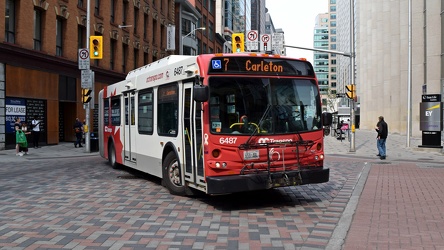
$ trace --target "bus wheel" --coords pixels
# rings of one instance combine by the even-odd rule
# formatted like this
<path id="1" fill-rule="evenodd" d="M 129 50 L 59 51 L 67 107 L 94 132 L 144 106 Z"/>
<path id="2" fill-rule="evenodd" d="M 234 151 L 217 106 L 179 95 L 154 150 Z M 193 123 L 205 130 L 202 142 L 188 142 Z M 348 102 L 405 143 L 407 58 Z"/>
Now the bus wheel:
<path id="1" fill-rule="evenodd" d="M 174 152 L 170 152 L 166 157 L 163 163 L 163 183 L 167 188 L 170 192 L 171 194 L 178 195 L 186 195 L 186 189 L 183 182 L 179 163 L 176 156 Z"/>
<path id="2" fill-rule="evenodd" d="M 109 145 L 108 152 L 108 161 L 110 165 L 113 169 L 118 169 L 118 167 L 119 167 L 117 162 L 116 161 L 116 152 L 114 147 L 111 143 L 111 145 Z"/>

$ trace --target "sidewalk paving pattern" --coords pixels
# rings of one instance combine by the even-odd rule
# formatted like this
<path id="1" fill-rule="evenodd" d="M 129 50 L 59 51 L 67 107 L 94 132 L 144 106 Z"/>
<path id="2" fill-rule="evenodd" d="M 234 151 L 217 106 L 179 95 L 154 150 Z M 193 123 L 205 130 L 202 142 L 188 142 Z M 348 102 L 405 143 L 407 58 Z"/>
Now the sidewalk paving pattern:
<path id="1" fill-rule="evenodd" d="M 371 165 L 367 176 L 363 177 L 365 182 L 362 192 L 358 194 L 358 202 L 351 213 L 352 217 L 351 225 L 337 226 L 340 235 L 347 235 L 336 241 L 333 236 L 327 249 L 337 249 L 341 247 L 346 250 L 359 249 L 444 249 L 444 187 L 442 183 L 444 176 L 444 159 L 441 149 L 420 148 L 421 142 L 420 138 L 410 138 L 410 147 L 406 148 L 408 137 L 399 135 L 389 135 L 387 142 L 387 160 L 381 160 L 376 157 L 376 134 L 371 131 L 363 131 L 357 130 L 355 134 L 355 152 L 350 152 L 350 143 L 346 140 L 341 142 L 332 137 L 326 137 L 326 156 L 331 155 L 368 158 Z M 343 218 L 351 215 L 344 213 Z"/>
<path id="2" fill-rule="evenodd" d="M 352 162 L 356 166 L 353 171 L 362 171 L 357 177 L 360 180 L 350 180 L 350 185 L 346 184 L 333 202 L 338 205 L 327 211 L 323 221 L 314 228 L 315 232 L 311 234 L 314 249 L 324 246 L 325 238 L 328 242 L 327 249 L 444 249 L 444 201 L 444 187 L 442 183 L 444 176 L 444 161 L 442 151 L 435 149 L 417 148 L 421 143 L 420 138 L 411 138 L 410 148 L 406 148 L 406 136 L 390 134 L 387 140 L 387 160 L 380 160 L 377 156 L 375 131 L 356 130 L 355 137 L 355 152 L 350 152 L 350 142 L 346 139 L 341 141 L 330 135 L 325 137 L 325 143 L 326 161 L 340 159 L 344 162 Z M 47 146 L 37 149 L 30 149 L 30 154 L 21 157 L 16 155 L 14 150 L 0 151 L 0 166 L 4 164 L 17 164 L 28 161 L 47 159 L 97 156 L 98 152 L 86 153 L 84 148 L 74 148 L 72 143 L 61 143 L 55 146 Z M 339 211 L 344 211 L 341 218 L 334 218 Z M 155 195 L 156 199 L 162 200 L 162 193 Z M 240 244 L 235 247 L 241 248 L 246 245 Z M 342 201 L 349 201 L 343 207 Z M 249 218 L 248 222 L 259 218 Z M 332 234 L 326 231 L 335 230 Z M 282 231 L 278 231 L 282 235 L 286 234 Z M 179 212 L 178 216 L 186 215 Z M 88 231 L 81 234 L 87 235 Z M 95 232 L 89 232 L 92 236 Z M 215 219 L 206 218 L 211 221 Z M 2 227 L 0 223 L 0 232 Z"/>

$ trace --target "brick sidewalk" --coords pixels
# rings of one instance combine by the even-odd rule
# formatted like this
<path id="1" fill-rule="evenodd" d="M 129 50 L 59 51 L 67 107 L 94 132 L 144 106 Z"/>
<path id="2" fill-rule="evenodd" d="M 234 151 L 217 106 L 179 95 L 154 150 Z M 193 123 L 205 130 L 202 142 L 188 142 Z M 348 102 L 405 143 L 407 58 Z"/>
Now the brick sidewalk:
<path id="1" fill-rule="evenodd" d="M 439 167 L 408 163 L 392 163 L 387 164 L 373 164 L 371 168 L 345 241 L 343 249 L 444 249 L 444 203 L 444 187 L 442 183 L 444 176 L 444 166 Z"/>

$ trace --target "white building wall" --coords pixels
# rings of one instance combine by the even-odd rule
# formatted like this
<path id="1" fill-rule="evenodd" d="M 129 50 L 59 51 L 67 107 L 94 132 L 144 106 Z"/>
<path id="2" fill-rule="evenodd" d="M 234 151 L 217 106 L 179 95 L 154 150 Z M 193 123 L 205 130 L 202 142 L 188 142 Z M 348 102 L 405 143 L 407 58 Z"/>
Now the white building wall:
<path id="1" fill-rule="evenodd" d="M 372 129 L 376 123 L 378 116 L 383 115 L 388 124 L 390 133 L 407 134 L 408 94 L 408 0 L 374 0 L 372 1 L 361 1 L 357 10 L 359 14 L 359 42 L 357 42 L 357 62 L 359 73 L 359 84 L 358 93 L 360 97 L 361 109 L 360 115 L 361 120 L 360 127 L 366 129 Z M 442 9 L 441 0 L 431 0 L 421 1 L 412 1 L 412 98 L 412 136 L 421 136 L 419 128 L 419 105 L 423 94 L 441 94 L 441 86 L 440 82 L 442 71 L 441 59 L 442 49 L 441 44 L 442 38 L 440 13 Z M 427 92 L 423 93 L 422 86 L 427 83 Z"/>

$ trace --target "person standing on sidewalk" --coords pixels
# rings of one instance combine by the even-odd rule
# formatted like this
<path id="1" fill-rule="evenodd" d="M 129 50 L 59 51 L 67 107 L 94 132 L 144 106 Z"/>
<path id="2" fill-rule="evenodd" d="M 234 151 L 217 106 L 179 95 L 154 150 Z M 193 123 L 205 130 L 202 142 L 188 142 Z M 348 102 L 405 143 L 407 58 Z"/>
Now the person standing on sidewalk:
<path id="1" fill-rule="evenodd" d="M 387 159 L 386 158 L 386 141 L 388 134 L 388 126 L 386 122 L 385 123 L 384 118 L 383 116 L 379 116 L 379 120 L 375 128 L 376 132 L 378 133 L 377 138 L 377 144 L 378 152 L 379 152 L 377 156 L 379 156 L 381 160 Z"/>
<path id="2" fill-rule="evenodd" d="M 75 141 L 74 145 L 76 149 L 78 144 L 80 146 L 78 147 L 83 147 L 82 144 L 83 126 L 84 125 L 80 122 L 79 118 L 76 118 L 76 123 L 75 121 L 73 128 L 75 133 L 76 139 L 76 143 Z"/>
<path id="3" fill-rule="evenodd" d="M 39 148 L 40 129 L 40 122 L 41 121 L 37 120 L 37 116 L 34 116 L 34 118 L 31 123 L 32 129 L 33 145 L 35 149 Z"/>

